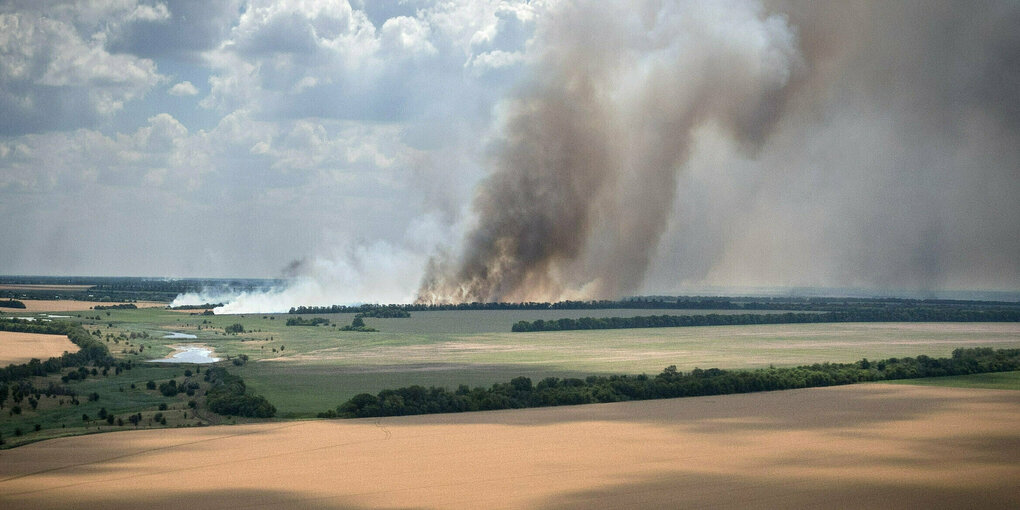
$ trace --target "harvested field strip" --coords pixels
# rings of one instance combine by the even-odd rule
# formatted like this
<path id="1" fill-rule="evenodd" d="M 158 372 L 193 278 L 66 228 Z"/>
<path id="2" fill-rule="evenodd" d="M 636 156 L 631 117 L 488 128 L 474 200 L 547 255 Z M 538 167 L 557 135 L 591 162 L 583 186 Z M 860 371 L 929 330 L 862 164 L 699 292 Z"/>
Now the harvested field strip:
<path id="1" fill-rule="evenodd" d="M 68 300 L 44 300 L 18 299 L 26 305 L 26 309 L 4 309 L 8 315 L 13 315 L 42 312 L 73 311 L 89 311 L 95 306 L 108 306 L 122 303 L 110 302 Z M 152 302 L 136 302 L 134 303 L 138 308 L 161 307 L 166 306 L 166 303 Z"/>
<path id="2" fill-rule="evenodd" d="M 115 433 L 47 441 L 3 452 L 0 467 L 0 506 L 7 508 L 64 508 L 69 500 L 82 507 L 125 508 L 178 508 L 182 500 L 196 508 L 278 507 L 301 508 L 521 508 L 758 507 L 813 508 L 837 505 L 853 507 L 1015 507 L 1020 504 L 1020 468 L 1015 460 L 1020 453 L 1020 392 L 873 384 L 756 394 L 496 412 L 342 421 L 325 421 Z"/>
<path id="3" fill-rule="evenodd" d="M 44 361 L 51 357 L 59 357 L 65 352 L 77 352 L 80 348 L 71 342 L 66 336 L 57 335 L 0 331 L 0 365 L 28 363 L 33 357 Z"/>
<path id="4" fill-rule="evenodd" d="M 91 285 L 68 285 L 46 284 L 0 284 L 0 290 L 19 290 L 56 291 L 77 292 L 86 290 L 92 287 Z"/>

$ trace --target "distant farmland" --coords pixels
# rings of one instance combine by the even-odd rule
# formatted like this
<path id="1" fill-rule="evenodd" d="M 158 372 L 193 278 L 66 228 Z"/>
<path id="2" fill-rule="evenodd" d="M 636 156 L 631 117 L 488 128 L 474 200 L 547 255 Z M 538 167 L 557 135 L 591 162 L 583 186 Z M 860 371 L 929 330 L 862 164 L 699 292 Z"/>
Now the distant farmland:
<path id="1" fill-rule="evenodd" d="M 328 395 L 339 403 L 358 393 L 413 384 L 455 387 L 459 384 L 488 386 L 523 374 L 536 380 L 546 376 L 581 377 L 595 373 L 656 373 L 673 364 L 683 371 L 697 367 L 756 368 L 857 360 L 920 355 L 948 356 L 954 348 L 982 346 L 999 348 L 1020 347 L 1020 324 L 868 323 L 748 326 L 522 333 L 484 332 L 486 321 L 476 319 L 473 314 L 495 314 L 499 312 L 428 312 L 414 314 L 411 319 L 365 320 L 380 333 L 344 336 L 344 342 L 307 340 L 261 362 L 250 363 L 239 370 L 249 384 L 272 400 L 284 415 L 319 412 L 311 407 Z M 435 331 L 443 318 L 473 333 L 443 334 Z M 428 317 L 431 313 L 445 314 L 442 318 Z M 419 325 L 424 333 L 412 333 Z M 308 335 L 325 333 L 323 328 Z"/>

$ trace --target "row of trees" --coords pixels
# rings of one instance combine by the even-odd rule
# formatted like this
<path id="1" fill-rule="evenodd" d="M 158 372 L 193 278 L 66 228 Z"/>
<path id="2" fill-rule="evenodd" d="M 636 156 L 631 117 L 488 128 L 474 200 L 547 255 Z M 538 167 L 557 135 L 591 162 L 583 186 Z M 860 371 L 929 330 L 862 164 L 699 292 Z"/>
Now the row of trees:
<path id="1" fill-rule="evenodd" d="M 292 307 L 288 312 L 292 314 L 315 314 L 338 313 L 365 313 L 377 310 L 386 310 L 391 309 L 409 312 L 416 311 L 465 310 L 500 310 L 523 309 L 549 309 L 550 303 L 460 303 L 458 304 L 389 304 L 385 305 L 373 304 L 367 304 L 355 306 L 340 305 L 324 306 L 304 306 Z"/>
<path id="2" fill-rule="evenodd" d="M 741 314 L 667 315 L 599 318 L 583 317 L 578 319 L 564 318 L 553 320 L 519 321 L 512 326 L 511 331 L 517 332 L 642 328 L 735 325 L 783 324 L 794 323 L 878 322 L 1020 322 L 1020 310 L 1010 309 L 994 309 L 984 310 L 949 308 L 933 308 L 905 307 L 893 309 L 857 309 L 835 312 L 762 314 Z"/>
<path id="3" fill-rule="evenodd" d="M 104 305 L 97 305 L 92 308 L 94 310 L 132 310 L 137 309 L 137 305 L 133 303 L 122 303 L 124 304 Z"/>
<path id="4" fill-rule="evenodd" d="M 975 348 L 955 350 L 950 358 L 931 358 L 923 355 L 915 358 L 893 358 L 877 361 L 861 360 L 855 363 L 829 363 L 787 368 L 731 371 L 714 368 L 705 370 L 697 369 L 684 373 L 672 366 L 655 376 L 640 375 L 590 376 L 585 379 L 549 377 L 533 384 L 531 378 L 521 377 L 486 388 L 478 387 L 471 389 L 463 385 L 453 392 L 441 387 L 414 386 L 382 391 L 377 394 L 360 394 L 330 411 L 320 413 L 319 417 L 369 417 L 473 411 L 581 404 L 754 392 L 849 384 L 860 382 L 1020 370 L 1020 349 L 1005 349 Z"/>
<path id="5" fill-rule="evenodd" d="M 224 306 L 224 303 L 204 303 L 206 304 L 194 305 L 181 305 L 170 307 L 174 310 L 191 310 L 210 309 Z"/>
<path id="6" fill-rule="evenodd" d="M 1009 302 L 992 302 L 949 300 L 926 300 L 891 298 L 876 298 L 782 297 L 766 298 L 681 296 L 677 297 L 642 297 L 619 300 L 604 300 L 512 303 L 504 302 L 480 302 L 448 304 L 367 304 L 355 306 L 338 305 L 326 306 L 302 306 L 291 308 L 289 314 L 362 313 L 377 311 L 398 310 L 407 312 L 453 310 L 546 310 L 569 309 L 684 309 L 824 311 L 835 311 L 855 309 L 951 308 L 960 309 L 987 309 L 991 307 L 1020 310 L 1020 304 Z"/>

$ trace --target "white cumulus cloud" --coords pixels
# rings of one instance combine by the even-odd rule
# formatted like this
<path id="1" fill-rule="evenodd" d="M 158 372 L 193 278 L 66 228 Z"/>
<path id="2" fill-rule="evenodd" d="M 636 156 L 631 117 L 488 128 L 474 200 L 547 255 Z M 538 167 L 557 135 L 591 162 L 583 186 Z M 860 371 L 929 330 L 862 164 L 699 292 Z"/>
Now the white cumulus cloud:
<path id="1" fill-rule="evenodd" d="M 111 53 L 104 47 L 105 33 L 101 31 L 80 30 L 74 23 L 49 16 L 44 12 L 27 12 L 0 13 L 0 118 L 0 134 L 14 134 L 63 127 L 85 126 L 121 110 L 126 102 L 138 99 L 164 79 L 153 61 L 128 54 Z"/>
<path id="2" fill-rule="evenodd" d="M 168 94 L 175 96 L 193 96 L 199 93 L 198 89 L 189 81 L 184 81 L 174 85 L 169 89 Z"/>

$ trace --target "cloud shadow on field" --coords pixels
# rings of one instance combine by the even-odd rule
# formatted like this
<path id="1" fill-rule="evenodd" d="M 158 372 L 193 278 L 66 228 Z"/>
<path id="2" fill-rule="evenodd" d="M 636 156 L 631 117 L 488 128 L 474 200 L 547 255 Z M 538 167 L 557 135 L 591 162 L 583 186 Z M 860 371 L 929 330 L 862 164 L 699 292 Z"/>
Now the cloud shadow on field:
<path id="1" fill-rule="evenodd" d="M 1019 478 L 1020 436 L 1013 427 L 1020 407 L 1020 392 L 866 384 L 853 386 L 725 396 L 494 412 L 254 425 L 196 431 L 189 441 L 132 450 L 127 454 L 77 465 L 67 474 L 37 470 L 35 478 L 0 488 L 0 508 L 63 508 L 73 496 L 76 507 L 144 508 L 394 508 L 393 503 L 436 506 L 540 508 L 637 508 L 976 507 L 1003 508 L 1020 506 Z M 129 458 L 174 449 L 179 463 L 168 465 L 160 457 Z M 117 443 L 113 434 L 101 439 Z"/>
<path id="2" fill-rule="evenodd" d="M 356 497 L 342 497 L 336 496 L 316 497 L 298 492 L 271 490 L 266 489 L 256 490 L 246 488 L 228 489 L 212 491 L 198 491 L 182 493 L 162 493 L 158 491 L 150 490 L 143 496 L 116 497 L 111 495 L 100 499 L 76 499 L 73 506 L 79 508 L 128 509 L 146 508 L 152 510 L 186 508 L 190 510 L 284 508 L 295 510 L 327 510 L 334 509 L 357 510 L 363 509 L 396 510 L 410 510 L 425 507 L 390 507 L 375 505 L 365 505 L 358 502 Z M 10 498 L 0 498 L 0 502 L 6 509 L 29 508 L 68 508 L 68 502 L 21 500 Z"/>
<path id="3" fill-rule="evenodd" d="M 544 510 L 611 508 L 1008 508 L 1020 505 L 1020 497 L 1008 479 L 990 486 L 967 488 L 890 481 L 886 483 L 825 478 L 775 476 L 769 473 L 755 476 L 732 473 L 725 475 L 675 472 L 662 474 L 637 481 L 610 485 L 602 488 L 575 492 L 553 498 L 537 508 Z"/>

